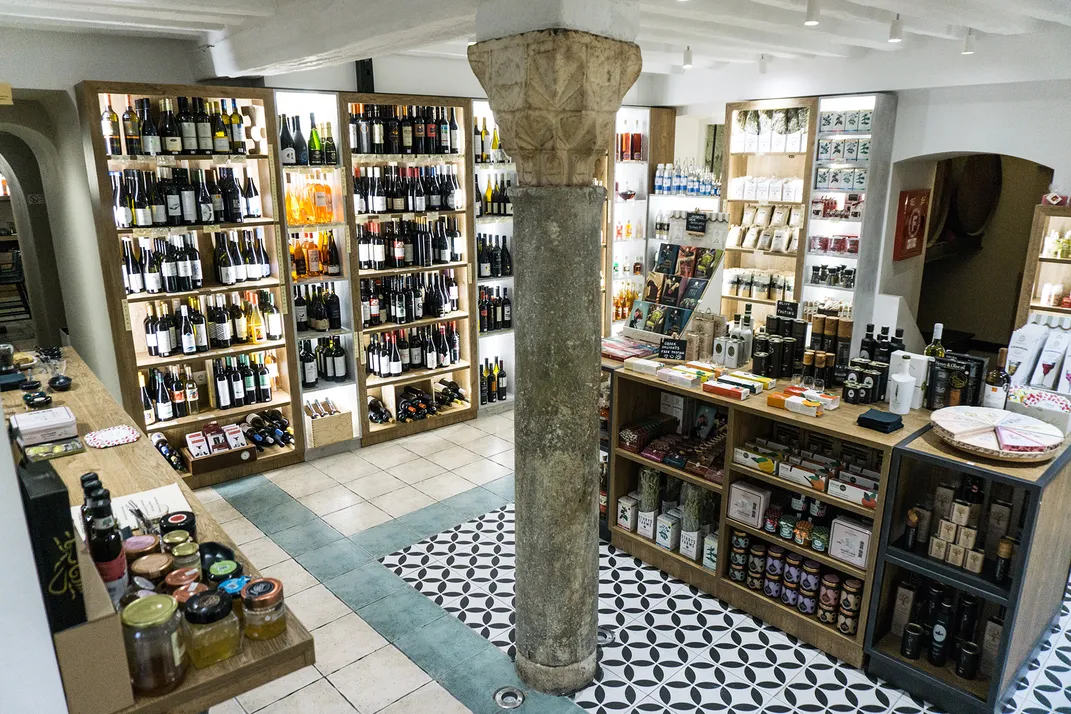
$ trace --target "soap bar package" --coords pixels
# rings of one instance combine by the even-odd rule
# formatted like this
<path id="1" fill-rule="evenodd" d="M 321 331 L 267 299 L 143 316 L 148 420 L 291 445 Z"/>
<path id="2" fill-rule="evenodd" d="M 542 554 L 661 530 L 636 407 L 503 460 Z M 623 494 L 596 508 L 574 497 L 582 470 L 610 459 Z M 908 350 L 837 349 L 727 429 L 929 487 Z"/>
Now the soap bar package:
<path id="1" fill-rule="evenodd" d="M 1049 333 L 1049 327 L 1035 323 L 1029 323 L 1015 330 L 1009 343 L 1006 369 L 1011 377 L 1012 385 L 1026 385 L 1031 377 L 1040 353 Z"/>

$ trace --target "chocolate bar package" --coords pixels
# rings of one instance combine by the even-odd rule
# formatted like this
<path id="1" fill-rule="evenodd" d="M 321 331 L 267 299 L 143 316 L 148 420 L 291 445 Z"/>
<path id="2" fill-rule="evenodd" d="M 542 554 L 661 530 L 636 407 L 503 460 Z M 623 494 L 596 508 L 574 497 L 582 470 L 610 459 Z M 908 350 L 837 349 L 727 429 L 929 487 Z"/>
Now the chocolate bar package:
<path id="1" fill-rule="evenodd" d="M 676 274 L 688 279 L 693 276 L 696 264 L 697 250 L 696 246 L 681 246 L 679 250 L 676 268 Z"/>
<path id="2" fill-rule="evenodd" d="M 674 307 L 667 307 L 663 326 L 662 334 L 675 338 L 679 337 L 682 335 L 691 315 L 692 311 Z"/>
<path id="3" fill-rule="evenodd" d="M 703 278 L 693 277 L 688 279 L 678 302 L 679 307 L 693 310 L 697 308 L 700 301 L 710 280 Z"/>
<path id="4" fill-rule="evenodd" d="M 716 250 L 703 248 L 696 248 L 695 267 L 693 273 L 693 277 L 699 277 L 708 279 L 712 277 L 718 264 L 718 253 Z"/>
<path id="5" fill-rule="evenodd" d="M 647 331 L 662 334 L 665 322 L 666 314 L 667 310 L 676 309 L 657 304 L 652 304 L 645 319 L 643 329 Z"/>
<path id="6" fill-rule="evenodd" d="M 673 306 L 677 306 L 681 293 L 683 278 L 679 275 L 668 275 L 664 280 L 661 293 L 658 302 L 664 305 Z"/>
<path id="7" fill-rule="evenodd" d="M 651 306 L 650 303 L 643 301 L 636 301 L 633 306 L 629 314 L 629 318 L 628 327 L 638 329 L 644 329 L 644 324 L 649 312 Z"/>
<path id="8" fill-rule="evenodd" d="M 662 243 L 659 249 L 653 272 L 670 275 L 675 273 L 680 246 L 666 243 Z"/>
<path id="9" fill-rule="evenodd" d="M 666 276 L 658 272 L 650 272 L 646 277 L 643 296 L 643 300 L 649 303 L 657 303 L 661 295 Z"/>

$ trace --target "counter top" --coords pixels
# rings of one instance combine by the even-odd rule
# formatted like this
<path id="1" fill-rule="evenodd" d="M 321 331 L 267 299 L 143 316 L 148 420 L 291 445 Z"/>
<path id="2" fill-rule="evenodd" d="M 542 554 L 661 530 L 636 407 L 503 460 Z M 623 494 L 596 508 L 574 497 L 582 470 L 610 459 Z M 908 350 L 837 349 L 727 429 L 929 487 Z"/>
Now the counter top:
<path id="1" fill-rule="evenodd" d="M 155 697 L 135 695 L 135 704 L 116 714 L 195 714 L 237 695 L 315 662 L 313 638 L 297 618 L 291 616 L 285 633 L 274 639 L 260 642 L 246 639 L 240 655 L 203 670 L 191 669 L 182 686 L 168 694 Z M 89 471 L 97 472 L 114 497 L 177 483 L 197 519 L 199 540 L 220 542 L 233 549 L 248 574 L 256 575 L 257 571 L 143 433 L 137 442 L 101 450 L 86 447 L 86 452 L 53 460 L 49 462 L 68 487 L 72 506 L 81 504 L 80 476 Z M 79 436 L 105 427 L 120 425 L 137 426 L 72 348 L 64 348 L 63 355 L 67 362 L 66 374 L 73 379 L 72 389 L 66 393 L 52 392 L 53 406 L 68 406 L 77 417 Z M 22 391 L 12 390 L 0 394 L 6 416 L 27 411 L 22 401 Z"/>

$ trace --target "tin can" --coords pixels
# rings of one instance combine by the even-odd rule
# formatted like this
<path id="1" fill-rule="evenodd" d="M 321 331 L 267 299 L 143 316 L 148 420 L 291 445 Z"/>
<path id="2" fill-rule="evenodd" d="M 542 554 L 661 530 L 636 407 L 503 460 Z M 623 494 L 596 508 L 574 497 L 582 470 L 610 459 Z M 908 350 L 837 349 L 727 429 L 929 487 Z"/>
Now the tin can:
<path id="1" fill-rule="evenodd" d="M 781 602 L 790 607 L 796 607 L 799 599 L 798 586 L 787 583 L 783 583 L 781 593 Z"/>
<path id="2" fill-rule="evenodd" d="M 767 373 L 770 369 L 770 353 L 767 351 L 752 351 L 752 372 L 762 376 L 772 376 Z"/>
<path id="3" fill-rule="evenodd" d="M 789 336 L 782 339 L 782 347 L 780 371 L 779 377 L 791 377 L 793 372 L 796 348 L 796 338 Z"/>
<path id="4" fill-rule="evenodd" d="M 731 549 L 730 562 L 731 566 L 743 568 L 747 565 L 748 558 L 747 551 L 742 548 L 737 548 L 735 547 Z"/>
<path id="5" fill-rule="evenodd" d="M 815 613 L 817 605 L 817 596 L 812 592 L 808 592 L 800 591 L 797 604 L 797 609 L 802 613 L 806 615 L 812 615 Z"/>
<path id="6" fill-rule="evenodd" d="M 817 616 L 818 620 L 827 625 L 835 626 L 837 622 L 837 609 L 829 609 L 822 607 L 818 607 L 817 612 Z"/>
<path id="7" fill-rule="evenodd" d="M 738 548 L 747 549 L 750 544 L 750 536 L 745 532 L 737 530 L 733 530 L 731 533 L 731 547 L 734 549 Z"/>
<path id="8" fill-rule="evenodd" d="M 752 574 L 763 575 L 765 572 L 766 550 L 765 544 L 759 543 L 752 543 L 750 550 L 750 556 L 748 562 L 748 571 Z"/>
<path id="9" fill-rule="evenodd" d="M 819 575 L 820 567 L 818 563 L 812 560 L 805 560 L 803 566 L 803 571 L 800 577 L 800 586 L 801 590 L 813 591 L 817 591 L 819 587 Z"/>
<path id="10" fill-rule="evenodd" d="M 783 579 L 786 584 L 798 585 L 800 579 L 803 557 L 797 554 L 791 553 L 786 556 L 785 563 L 782 575 Z"/>
<path id="11" fill-rule="evenodd" d="M 730 565 L 729 572 L 729 576 L 730 580 L 740 583 L 745 581 L 746 573 L 744 566 Z"/>
<path id="12" fill-rule="evenodd" d="M 828 573 L 822 577 L 819 593 L 819 598 L 822 605 L 827 608 L 837 608 L 840 600 L 840 577 L 832 573 Z"/>

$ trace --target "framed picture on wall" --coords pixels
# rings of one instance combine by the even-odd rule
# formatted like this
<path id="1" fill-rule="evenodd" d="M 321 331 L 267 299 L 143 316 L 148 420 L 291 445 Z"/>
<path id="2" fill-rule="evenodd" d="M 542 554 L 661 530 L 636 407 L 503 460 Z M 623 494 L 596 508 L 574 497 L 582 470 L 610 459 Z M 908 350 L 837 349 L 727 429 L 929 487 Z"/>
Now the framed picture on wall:
<path id="1" fill-rule="evenodd" d="M 927 189 L 901 191 L 899 199 L 893 256 L 894 262 L 917 256 L 922 254 L 925 242 L 931 191 Z"/>

